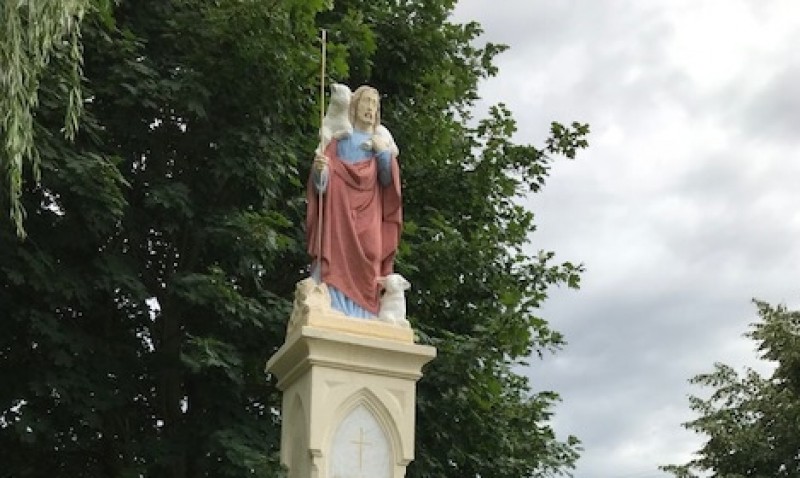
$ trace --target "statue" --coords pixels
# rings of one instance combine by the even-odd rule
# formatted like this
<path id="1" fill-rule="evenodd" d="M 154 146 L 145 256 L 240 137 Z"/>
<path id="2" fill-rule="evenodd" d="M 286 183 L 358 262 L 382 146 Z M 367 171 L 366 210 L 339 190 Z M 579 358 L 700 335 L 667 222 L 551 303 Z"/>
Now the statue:
<path id="1" fill-rule="evenodd" d="M 312 263 L 312 277 L 316 282 L 325 284 L 330 295 L 332 308 L 350 317 L 370 319 L 378 318 L 380 310 L 380 279 L 393 274 L 393 264 L 402 226 L 402 213 L 400 175 L 397 158 L 398 150 L 389 131 L 380 124 L 380 98 L 377 89 L 363 85 L 350 95 L 345 85 L 333 85 L 330 107 L 321 127 L 321 141 L 315 155 L 307 190 L 307 246 Z M 392 316 L 392 323 L 401 324 L 400 317 Z M 350 97 L 349 108 L 342 108 Z M 342 115 L 347 112 L 347 122 Z"/>

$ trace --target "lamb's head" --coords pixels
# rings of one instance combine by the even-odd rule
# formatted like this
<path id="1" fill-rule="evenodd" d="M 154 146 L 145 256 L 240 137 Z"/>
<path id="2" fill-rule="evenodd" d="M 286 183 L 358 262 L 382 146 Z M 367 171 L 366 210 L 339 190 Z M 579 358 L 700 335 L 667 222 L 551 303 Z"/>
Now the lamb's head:
<path id="1" fill-rule="evenodd" d="M 343 106 L 347 107 L 351 101 L 352 93 L 350 89 L 347 85 L 337 83 L 333 83 L 330 85 L 331 93 L 331 100 L 330 102 L 331 106 L 335 105 L 339 106 Z"/>
<path id="2" fill-rule="evenodd" d="M 387 275 L 386 277 L 380 277 L 378 280 L 379 284 L 388 292 L 400 291 L 404 291 L 410 289 L 411 285 L 402 275 L 395 273 Z"/>

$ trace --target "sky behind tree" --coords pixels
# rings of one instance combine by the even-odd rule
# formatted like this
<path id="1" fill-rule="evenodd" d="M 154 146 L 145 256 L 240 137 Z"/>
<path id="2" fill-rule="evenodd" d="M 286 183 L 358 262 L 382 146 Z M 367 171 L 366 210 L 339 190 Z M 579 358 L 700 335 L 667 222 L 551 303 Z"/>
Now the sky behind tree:
<path id="1" fill-rule="evenodd" d="M 518 141 L 537 144 L 546 135 L 550 121 L 591 123 L 590 147 L 575 161 L 557 161 L 545 191 L 530 198 L 529 205 L 537 216 L 538 232 L 533 236 L 531 250 L 555 250 L 558 258 L 586 264 L 581 291 L 555 290 L 541 314 L 570 342 L 562 352 L 533 362 L 527 372 L 537 389 L 553 389 L 563 396 L 554 421 L 558 433 L 579 435 L 586 449 L 576 471 L 576 478 L 643 478 L 667 476 L 656 465 L 687 461 L 703 439 L 679 427 L 692 417 L 686 396 L 703 392 L 686 383 L 695 374 L 710 370 L 714 361 L 765 369 L 744 333 L 757 316 L 751 297 L 796 307 L 800 304 L 800 134 L 800 56 L 794 52 L 800 41 L 800 4 L 792 0 L 662 0 L 658 1 L 604 0 L 599 2 L 507 0 L 461 0 L 454 16 L 457 21 L 477 20 L 486 30 L 482 39 L 512 47 L 498 58 L 499 76 L 483 83 L 478 111 L 501 101 L 507 104 L 519 122 Z"/>

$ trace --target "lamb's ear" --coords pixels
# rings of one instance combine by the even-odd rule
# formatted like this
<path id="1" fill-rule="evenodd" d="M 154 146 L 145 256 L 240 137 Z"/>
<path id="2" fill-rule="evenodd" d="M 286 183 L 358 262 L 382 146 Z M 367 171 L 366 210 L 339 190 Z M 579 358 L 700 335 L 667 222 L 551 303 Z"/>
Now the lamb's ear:
<path id="1" fill-rule="evenodd" d="M 403 279 L 403 284 L 402 282 L 403 288 L 403 290 L 407 290 L 410 289 L 411 285 L 409 281 L 405 279 Z"/>
<path id="2" fill-rule="evenodd" d="M 384 287 L 386 283 L 387 277 L 378 277 L 377 280 L 378 284 Z"/>

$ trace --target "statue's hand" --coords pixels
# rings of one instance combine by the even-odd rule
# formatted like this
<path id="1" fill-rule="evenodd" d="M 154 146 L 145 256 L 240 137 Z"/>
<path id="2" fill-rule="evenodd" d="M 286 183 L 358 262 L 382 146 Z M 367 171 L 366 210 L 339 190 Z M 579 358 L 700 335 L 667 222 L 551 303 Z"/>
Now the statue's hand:
<path id="1" fill-rule="evenodd" d="M 322 154 L 317 153 L 314 158 L 313 165 L 314 170 L 318 172 L 323 172 L 327 168 L 328 164 L 328 160 L 326 156 Z"/>
<path id="2" fill-rule="evenodd" d="M 345 129 L 334 132 L 332 136 L 335 139 L 340 140 L 345 139 L 351 136 L 352 134 L 352 129 L 348 130 L 349 129 Z"/>

